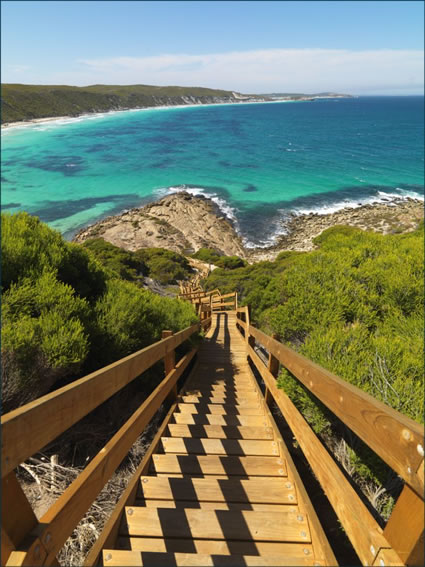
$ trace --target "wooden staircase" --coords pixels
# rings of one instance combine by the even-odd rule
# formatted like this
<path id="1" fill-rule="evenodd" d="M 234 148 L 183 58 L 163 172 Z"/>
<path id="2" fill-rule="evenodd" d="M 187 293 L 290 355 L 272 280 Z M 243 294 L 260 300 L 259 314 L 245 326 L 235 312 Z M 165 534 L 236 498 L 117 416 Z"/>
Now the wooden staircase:
<path id="1" fill-rule="evenodd" d="M 299 491 L 290 466 L 280 448 L 283 443 L 247 362 L 245 343 L 236 327 L 236 313 L 223 313 L 216 314 L 209 336 L 199 351 L 199 363 L 192 373 L 153 455 L 149 474 L 141 476 L 134 505 L 127 506 L 115 546 L 103 550 L 103 564 L 107 566 L 140 565 L 188 565 L 276 565 L 323 565 L 324 550 L 320 548 L 320 541 L 312 541 L 311 521 L 318 525 L 317 517 L 310 518 L 299 498 Z"/>
<path id="2" fill-rule="evenodd" d="M 16 566 L 58 565 L 58 552 L 132 446 L 161 408 L 169 409 L 152 442 L 83 565 L 88 566 L 233 566 L 337 565 L 337 561 L 309 497 L 270 410 L 274 403 L 279 409 L 334 510 L 363 566 L 424 565 L 424 428 L 316 364 L 251 325 L 248 307 L 238 307 L 236 293 L 221 295 L 219 291 L 205 292 L 197 285 L 182 289 L 181 297 L 193 303 L 199 315 L 199 322 L 175 334 L 164 330 L 162 340 L 43 397 L 2 416 L 2 565 Z M 14 469 L 160 360 L 164 362 L 164 379 L 40 519 L 36 517 L 17 479 Z M 404 486 L 386 526 L 382 528 L 336 462 L 283 390 L 277 387 L 276 379 L 281 364 L 289 371 L 404 480 Z M 176 362 L 176 349 L 201 331 L 206 335 L 200 346 L 191 348 Z"/>

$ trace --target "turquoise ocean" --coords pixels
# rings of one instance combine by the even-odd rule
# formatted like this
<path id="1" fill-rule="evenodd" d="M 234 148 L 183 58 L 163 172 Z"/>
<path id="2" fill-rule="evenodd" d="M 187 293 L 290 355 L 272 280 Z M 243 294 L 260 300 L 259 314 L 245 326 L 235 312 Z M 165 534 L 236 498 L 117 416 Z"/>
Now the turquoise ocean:
<path id="1" fill-rule="evenodd" d="M 146 109 L 85 116 L 11 128 L 2 130 L 2 210 L 12 212 L 23 210 L 36 215 L 69 238 L 78 230 L 102 218 L 158 199 L 170 193 L 184 189 L 194 194 L 212 197 L 225 214 L 230 217 L 248 245 L 268 245 L 276 235 L 285 231 L 285 222 L 291 213 L 325 213 L 373 202 L 390 202 L 398 197 L 424 199 L 424 96 L 407 97 L 364 97 L 345 99 L 324 99 L 311 102 L 277 102 Z"/>

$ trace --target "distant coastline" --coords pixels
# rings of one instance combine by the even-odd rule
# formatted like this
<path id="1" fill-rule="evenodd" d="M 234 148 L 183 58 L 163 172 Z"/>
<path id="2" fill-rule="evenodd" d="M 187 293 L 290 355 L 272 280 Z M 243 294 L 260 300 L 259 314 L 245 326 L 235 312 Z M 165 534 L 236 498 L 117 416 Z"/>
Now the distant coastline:
<path id="1" fill-rule="evenodd" d="M 299 102 L 310 102 L 317 99 L 352 98 L 344 95 L 324 97 L 310 97 L 291 99 L 286 98 L 269 100 L 236 100 L 232 102 L 228 101 L 224 102 L 216 102 L 192 104 L 184 104 L 144 107 L 128 109 L 128 108 L 105 111 L 103 112 L 83 113 L 79 115 L 55 116 L 40 118 L 36 118 L 23 121 L 7 122 L 1 124 L 1 130 L 4 131 L 16 128 L 33 126 L 39 124 L 64 121 L 77 121 L 84 118 L 93 119 L 97 117 L 101 118 L 107 116 L 125 112 L 131 112 L 178 108 L 193 108 L 203 106 L 220 106 L 254 104 L 269 104 Z"/>
<path id="2" fill-rule="evenodd" d="M 351 98 L 351 95 L 333 93 L 307 94 L 280 94 L 263 95 L 243 94 L 231 91 L 216 90 L 204 88 L 178 87 L 161 87 L 138 85 L 128 87 L 100 85 L 88 87 L 49 86 L 43 85 L 19 85 L 3 84 L 1 106 L 2 128 L 31 125 L 54 119 L 61 120 L 90 116 L 102 115 L 106 113 L 157 108 L 183 107 L 190 106 L 276 102 L 296 102 L 311 101 L 321 98 Z"/>

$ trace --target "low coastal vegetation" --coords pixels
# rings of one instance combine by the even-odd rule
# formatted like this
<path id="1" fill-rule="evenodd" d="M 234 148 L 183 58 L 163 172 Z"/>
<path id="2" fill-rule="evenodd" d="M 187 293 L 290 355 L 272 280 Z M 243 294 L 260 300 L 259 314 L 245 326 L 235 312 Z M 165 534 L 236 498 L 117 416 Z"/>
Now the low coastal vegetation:
<path id="1" fill-rule="evenodd" d="M 269 334 L 276 333 L 280 340 L 344 379 L 418 422 L 423 422 L 423 264 L 424 222 L 414 232 L 384 235 L 347 226 L 333 226 L 314 239 L 315 250 L 307 252 L 283 251 L 273 260 L 250 264 L 236 256 L 225 256 L 214 249 L 202 248 L 192 255 L 195 259 L 216 266 L 204 282 L 205 290 L 219 288 L 223 294 L 237 290 L 240 304 L 250 305 L 252 322 Z M 131 253 L 96 237 L 81 244 L 66 242 L 59 233 L 26 213 L 2 216 L 2 294 L 3 306 L 2 331 L 3 411 L 8 411 L 70 381 L 127 355 L 159 339 L 163 329 L 180 330 L 195 321 L 197 316 L 189 303 L 159 296 L 142 287 L 148 277 L 168 285 L 192 275 L 188 257 L 159 248 L 144 248 Z M 360 487 L 383 518 L 387 518 L 401 485 L 393 473 L 286 371 L 282 369 L 278 381 L 313 428 Z"/>
<path id="2" fill-rule="evenodd" d="M 418 229 L 411 233 L 383 235 L 346 226 L 336 226 L 325 231 L 313 241 L 318 249 L 310 252 L 281 252 L 275 261 L 260 262 L 235 269 L 215 269 L 204 283 L 207 290 L 219 288 L 223 294 L 237 289 L 241 304 L 250 305 L 253 322 L 269 334 L 276 333 L 282 341 L 312 360 L 414 420 L 424 423 L 423 396 L 424 381 L 423 364 L 424 229 L 423 221 Z M 335 419 L 326 410 L 290 373 L 283 369 L 278 379 L 280 387 L 284 389 L 314 429 L 343 463 L 348 472 L 369 492 L 370 499 L 385 518 L 388 514 L 394 499 L 387 494 L 379 500 L 375 498 L 383 486 L 387 488 L 396 485 L 396 480 L 387 467 Z"/>
<path id="3" fill-rule="evenodd" d="M 211 264 L 217 267 L 227 269 L 234 269 L 246 266 L 247 262 L 239 257 L 235 255 L 229 256 L 224 255 L 215 250 L 207 248 L 201 248 L 194 254 L 191 256 L 194 258 L 208 264 Z"/>
<path id="4" fill-rule="evenodd" d="M 165 282 L 188 273 L 184 258 L 176 254 L 158 250 L 142 251 L 140 255 L 123 251 L 102 241 L 83 246 L 65 241 L 60 234 L 27 213 L 12 215 L 2 214 L 2 343 L 3 411 L 8 411 L 44 394 L 54 387 L 106 365 L 160 339 L 163 328 L 177 331 L 190 325 L 197 319 L 190 303 L 159 296 L 139 286 L 145 267 L 147 273 L 158 274 Z"/>
<path id="5" fill-rule="evenodd" d="M 2 84 L 1 113 L 3 123 L 59 116 L 76 116 L 87 113 L 168 105 L 218 102 L 236 101 L 232 92 L 223 90 L 194 87 L 180 87 L 176 86 L 164 87 L 144 85 L 117 86 L 111 85 L 96 85 L 85 87 L 45 85 Z"/>
<path id="6" fill-rule="evenodd" d="M 94 238 L 84 242 L 83 247 L 91 251 L 102 264 L 106 268 L 118 275 L 123 279 L 137 283 L 142 283 L 145 276 L 149 277 L 164 285 L 177 283 L 177 281 L 187 279 L 193 272 L 193 271 L 186 257 L 175 252 L 160 248 L 146 248 L 140 249 L 134 252 L 125 250 L 106 241 L 101 238 Z"/>

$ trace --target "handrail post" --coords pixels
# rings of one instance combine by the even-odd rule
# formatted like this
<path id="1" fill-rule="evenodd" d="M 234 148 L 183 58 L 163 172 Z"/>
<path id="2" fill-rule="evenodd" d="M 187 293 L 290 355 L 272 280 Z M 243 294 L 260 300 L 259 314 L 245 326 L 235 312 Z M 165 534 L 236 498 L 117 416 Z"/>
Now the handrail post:
<path id="1" fill-rule="evenodd" d="M 27 498 L 20 485 L 17 479 L 14 470 L 2 479 L 2 546 L 1 544 L 2 565 L 5 565 L 10 555 L 14 552 L 37 525 L 38 521 Z M 38 541 L 35 547 L 35 554 L 32 558 L 35 564 L 39 565 L 43 561 L 47 554 L 43 545 Z"/>
<path id="2" fill-rule="evenodd" d="M 165 375 L 166 376 L 176 367 L 175 360 L 175 351 L 174 349 L 164 357 L 164 361 Z M 168 398 L 172 403 L 176 399 L 178 394 L 177 387 L 177 382 L 173 387 L 169 394 Z M 169 330 L 163 330 L 161 339 L 164 339 L 173 335 L 173 331 Z"/>
<path id="3" fill-rule="evenodd" d="M 269 355 L 267 368 L 272 375 L 277 378 L 279 372 L 279 368 L 280 364 L 278 359 L 269 351 Z M 267 405 L 270 405 L 273 400 L 273 398 L 268 387 L 266 385 L 265 390 L 265 400 Z M 278 340 L 279 336 L 275 332 L 272 336 L 273 339 Z"/>
<path id="4" fill-rule="evenodd" d="M 423 565 L 424 555 L 424 506 L 423 499 L 416 494 L 406 483 L 396 503 L 383 533 L 391 546 L 397 553 L 402 561 L 407 565 L 412 566 L 418 566 Z"/>
<path id="5" fill-rule="evenodd" d="M 249 331 L 250 325 L 250 308 L 249 306 L 245 306 L 246 327 L 246 333 L 245 337 L 247 345 L 248 346 L 246 347 L 251 346 L 253 349 L 255 345 L 255 339 L 254 337 L 250 335 L 250 329 Z"/>

